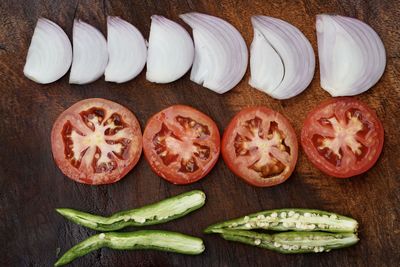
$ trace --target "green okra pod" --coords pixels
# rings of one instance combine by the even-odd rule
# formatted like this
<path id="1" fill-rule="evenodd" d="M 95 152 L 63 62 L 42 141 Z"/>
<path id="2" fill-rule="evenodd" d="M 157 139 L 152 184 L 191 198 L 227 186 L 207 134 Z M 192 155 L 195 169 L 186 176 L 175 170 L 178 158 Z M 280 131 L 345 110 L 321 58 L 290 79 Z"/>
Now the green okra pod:
<path id="1" fill-rule="evenodd" d="M 85 255 L 95 250 L 106 247 L 117 250 L 139 250 L 148 249 L 172 252 L 193 255 L 201 254 L 205 248 L 202 239 L 174 232 L 155 230 L 140 230 L 142 231 L 117 233 L 114 232 L 102 233 L 92 236 L 76 245 L 66 252 L 55 264 L 55 266 L 61 266 L 69 263 L 77 258 Z"/>
<path id="2" fill-rule="evenodd" d="M 338 232 L 347 232 L 352 233 L 357 231 L 358 225 L 357 221 L 351 218 L 330 212 L 308 209 L 295 209 L 287 208 L 285 209 L 268 210 L 252 214 L 239 218 L 212 225 L 205 229 L 204 233 L 209 233 L 218 232 L 219 229 L 228 229 L 243 230 L 260 229 L 278 231 L 313 231 Z"/>
<path id="3" fill-rule="evenodd" d="M 281 253 L 287 254 L 328 252 L 333 249 L 337 249 L 347 247 L 356 244 L 359 240 L 356 234 L 352 233 L 338 233 L 316 232 L 285 232 L 273 234 L 257 233 L 259 232 L 240 230 L 233 230 L 219 229 L 218 231 L 225 240 L 234 241 L 275 251 Z"/>
<path id="4" fill-rule="evenodd" d="M 68 219 L 78 224 L 97 231 L 115 231 L 130 226 L 144 226 L 164 223 L 184 216 L 189 213 L 202 207 L 205 203 L 206 196 L 203 191 L 196 190 L 187 192 L 143 207 L 116 213 L 109 217 L 104 217 L 66 208 L 60 208 L 55 210 Z"/>

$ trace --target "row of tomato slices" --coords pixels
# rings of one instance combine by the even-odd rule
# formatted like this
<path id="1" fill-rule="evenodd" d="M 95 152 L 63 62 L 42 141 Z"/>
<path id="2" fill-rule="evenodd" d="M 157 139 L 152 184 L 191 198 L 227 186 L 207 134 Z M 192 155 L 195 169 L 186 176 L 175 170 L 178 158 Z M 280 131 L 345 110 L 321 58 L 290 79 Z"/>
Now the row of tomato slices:
<path id="1" fill-rule="evenodd" d="M 121 105 L 111 101 L 97 98 L 80 101 L 64 111 L 55 122 L 51 134 L 52 149 L 55 162 L 65 175 L 78 182 L 89 184 L 106 184 L 116 182 L 126 175 L 137 163 L 143 150 L 146 158 L 152 169 L 157 175 L 174 184 L 188 184 L 198 181 L 209 173 L 216 163 L 221 152 L 224 161 L 230 170 L 245 181 L 254 186 L 272 186 L 284 182 L 294 171 L 298 156 L 298 141 L 294 130 L 287 118 L 277 112 L 265 107 L 250 107 L 242 110 L 234 116 L 226 128 L 221 141 L 218 127 L 212 119 L 203 113 L 189 106 L 177 105 L 171 106 L 152 116 L 147 123 L 143 135 L 138 121 L 133 113 Z M 384 136 L 383 128 L 374 111 L 365 104 L 353 98 L 334 98 L 323 103 L 309 113 L 304 123 L 301 133 L 301 143 L 304 151 L 312 163 L 323 172 L 331 176 L 345 178 L 361 174 L 371 168 L 378 159 L 382 149 Z"/>

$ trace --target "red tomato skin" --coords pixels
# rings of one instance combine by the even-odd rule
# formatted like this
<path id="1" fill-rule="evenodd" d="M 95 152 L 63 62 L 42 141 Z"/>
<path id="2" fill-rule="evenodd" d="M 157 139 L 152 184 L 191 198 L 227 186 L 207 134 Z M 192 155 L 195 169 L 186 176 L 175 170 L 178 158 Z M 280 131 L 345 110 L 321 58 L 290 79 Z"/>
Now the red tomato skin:
<path id="1" fill-rule="evenodd" d="M 79 183 L 91 185 L 99 185 L 115 183 L 123 178 L 130 171 L 131 171 L 138 162 L 140 158 L 142 150 L 142 136 L 139 123 L 134 114 L 128 109 L 117 103 L 105 99 L 97 98 L 92 98 L 80 101 L 74 104 L 62 112 L 58 117 L 53 125 L 51 133 L 51 142 L 53 158 L 57 165 L 64 175 Z M 137 147 L 137 151 L 131 154 L 131 159 L 127 162 L 123 162 L 122 169 L 118 168 L 110 174 L 105 175 L 104 173 L 91 175 L 78 170 L 71 165 L 64 157 L 64 145 L 60 139 L 60 134 L 65 122 L 63 119 L 67 116 L 72 117 L 78 117 L 78 114 L 74 113 L 75 111 L 80 109 L 84 105 L 90 106 L 94 103 L 101 103 L 107 106 L 112 106 L 116 105 L 125 112 L 127 117 L 124 118 L 133 125 L 137 140 L 135 140 L 135 144 Z"/>
<path id="2" fill-rule="evenodd" d="M 252 186 L 259 187 L 270 187 L 278 185 L 286 181 L 291 175 L 295 169 L 296 164 L 298 157 L 298 144 L 297 137 L 294 130 L 289 121 L 285 116 L 271 109 L 261 106 L 257 106 L 253 107 L 249 107 L 241 110 L 241 111 L 234 115 L 227 127 L 224 131 L 222 140 L 221 145 L 221 151 L 222 157 L 225 163 L 230 170 L 243 181 Z M 245 176 L 238 167 L 232 160 L 230 156 L 229 145 L 230 143 L 228 139 L 234 130 L 236 126 L 236 122 L 240 119 L 241 116 L 251 112 L 255 112 L 259 110 L 264 113 L 279 117 L 288 129 L 293 140 L 293 149 L 292 160 L 294 163 L 289 166 L 289 170 L 286 176 L 280 177 L 276 177 L 265 179 L 251 179 Z"/>
<path id="3" fill-rule="evenodd" d="M 342 179 L 350 178 L 364 173 L 374 166 L 379 158 L 383 148 L 384 140 L 384 128 L 375 111 L 368 106 L 364 103 L 352 97 L 336 97 L 325 101 L 320 104 L 307 114 L 301 133 L 301 145 L 310 162 L 318 169 L 325 174 L 332 177 Z M 317 157 L 313 156 L 316 152 L 312 150 L 314 150 L 313 144 L 307 137 L 308 132 L 307 129 L 311 122 L 310 118 L 315 112 L 323 109 L 331 104 L 340 102 L 347 103 L 353 102 L 360 106 L 367 111 L 374 120 L 374 123 L 376 127 L 379 141 L 379 144 L 376 148 L 376 155 L 370 163 L 364 166 L 360 169 L 344 173 L 339 171 L 332 171 L 326 168 Z"/>
<path id="4" fill-rule="evenodd" d="M 213 120 L 205 114 L 192 107 L 184 105 L 173 105 L 154 114 L 147 122 L 143 135 L 143 151 L 146 159 L 152 170 L 156 175 L 173 184 L 178 185 L 186 185 L 194 183 L 205 177 L 214 167 L 218 160 L 220 152 L 220 134 L 217 126 Z M 211 138 L 215 145 L 213 148 L 213 160 L 209 162 L 206 168 L 194 177 L 185 177 L 169 170 L 163 166 L 163 163 L 160 163 L 159 156 L 154 151 L 152 147 L 152 139 L 155 133 L 153 132 L 159 130 L 158 126 L 163 122 L 159 119 L 163 119 L 167 116 L 164 113 L 174 109 L 179 110 L 183 110 L 185 115 L 189 116 L 192 112 L 200 116 L 203 123 L 206 123 L 212 130 L 215 135 Z"/>

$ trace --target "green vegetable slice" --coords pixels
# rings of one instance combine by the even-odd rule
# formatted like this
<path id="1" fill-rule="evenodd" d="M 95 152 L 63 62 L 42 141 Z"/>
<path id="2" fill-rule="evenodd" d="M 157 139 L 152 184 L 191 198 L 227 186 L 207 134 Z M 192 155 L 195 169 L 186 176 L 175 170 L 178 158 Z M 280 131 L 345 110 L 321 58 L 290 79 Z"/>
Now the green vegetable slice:
<path id="1" fill-rule="evenodd" d="M 337 249 L 347 247 L 355 244 L 360 240 L 355 233 L 338 233 L 316 232 L 288 232 L 272 234 L 259 233 L 252 231 L 219 229 L 218 231 L 225 240 L 234 241 L 275 251 L 281 253 L 288 254 L 328 252 L 333 249 Z"/>
<path id="2" fill-rule="evenodd" d="M 290 209 L 286 209 L 268 210 L 252 214 L 239 218 L 212 225 L 205 229 L 204 233 L 209 233 L 218 232 L 219 229 L 228 229 L 243 230 L 260 229 L 278 231 L 310 231 L 339 232 L 347 232 L 352 233 L 357 231 L 358 226 L 358 222 L 354 219 L 333 213 L 324 211 L 308 209 Z"/>
<path id="3" fill-rule="evenodd" d="M 143 226 L 159 224 L 173 220 L 182 217 L 191 212 L 198 209 L 204 205 L 206 197 L 203 191 L 195 190 L 193 191 L 187 192 L 140 208 L 119 212 L 109 217 L 104 217 L 72 209 L 64 208 L 59 208 L 55 210 L 66 218 L 78 224 L 97 231 L 115 231 L 130 226 Z"/>
<path id="4" fill-rule="evenodd" d="M 76 245 L 66 252 L 55 264 L 55 266 L 61 266 L 69 263 L 77 258 L 85 255 L 95 250 L 106 247 L 117 250 L 140 250 L 147 249 L 165 251 L 193 255 L 201 254 L 205 248 L 202 239 L 174 232 L 154 230 L 140 230 L 142 231 L 118 233 L 111 232 L 107 233 L 102 233 L 92 236 Z"/>

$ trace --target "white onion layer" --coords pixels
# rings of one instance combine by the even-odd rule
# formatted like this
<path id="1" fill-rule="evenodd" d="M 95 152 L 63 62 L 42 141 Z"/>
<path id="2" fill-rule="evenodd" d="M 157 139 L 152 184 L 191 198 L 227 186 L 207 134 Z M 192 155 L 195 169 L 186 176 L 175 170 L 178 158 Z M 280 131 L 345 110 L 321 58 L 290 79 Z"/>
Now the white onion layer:
<path id="1" fill-rule="evenodd" d="M 152 19 L 149 40 L 147 60 L 147 66 L 146 79 L 152 82 L 159 83 L 170 83 L 182 77 L 189 69 L 193 63 L 194 55 L 194 47 L 193 42 L 189 34 L 181 25 L 162 16 L 154 15 L 150 18 Z"/>
<path id="2" fill-rule="evenodd" d="M 143 69 L 145 65 L 147 56 L 147 50 L 146 43 L 142 35 L 136 27 L 118 17 L 109 16 L 107 19 L 107 42 L 109 58 L 109 61 L 105 71 L 105 81 L 120 83 L 126 82 L 136 77 Z"/>
<path id="3" fill-rule="evenodd" d="M 61 78 L 68 70 L 71 64 L 72 58 L 72 49 L 70 41 L 64 31 L 56 23 L 44 18 L 40 18 L 37 22 L 28 52 L 25 66 L 24 67 L 24 75 L 37 83 L 46 84 L 53 82 Z"/>
<path id="4" fill-rule="evenodd" d="M 385 49 L 381 40 L 375 31 L 368 25 L 356 19 L 342 16 L 321 14 L 317 16 L 316 23 L 320 69 L 321 87 L 333 96 L 350 96 L 359 94 L 371 88 L 380 78 L 383 74 L 386 64 L 386 58 Z"/>
<path id="5" fill-rule="evenodd" d="M 315 54 L 309 41 L 299 29 L 285 21 L 275 18 L 264 16 L 254 16 L 251 18 L 254 30 L 254 36 L 250 52 L 250 65 L 251 77 L 249 83 L 251 86 L 266 93 L 276 99 L 287 99 L 296 96 L 306 89 L 313 77 L 315 69 Z"/>
<path id="6" fill-rule="evenodd" d="M 245 41 L 236 28 L 221 18 L 199 13 L 187 13 L 179 16 L 193 29 L 193 35 L 195 47 L 195 51 L 194 62 L 192 67 L 191 76 L 192 81 L 216 92 L 221 94 L 228 91 L 238 84 L 243 77 L 246 71 L 248 60 L 248 53 Z"/>
<path id="7" fill-rule="evenodd" d="M 95 81 L 103 75 L 108 62 L 107 42 L 102 33 L 94 27 L 80 20 L 75 19 L 73 29 L 73 59 L 70 74 L 69 83 L 74 84 L 86 84 Z"/>

